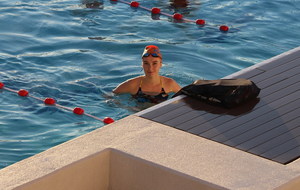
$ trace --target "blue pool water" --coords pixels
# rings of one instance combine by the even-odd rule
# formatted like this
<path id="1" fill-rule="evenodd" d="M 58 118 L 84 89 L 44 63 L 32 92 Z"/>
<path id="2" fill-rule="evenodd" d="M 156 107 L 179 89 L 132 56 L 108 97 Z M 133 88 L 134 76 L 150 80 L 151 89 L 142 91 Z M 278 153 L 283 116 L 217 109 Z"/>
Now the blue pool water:
<path id="1" fill-rule="evenodd" d="M 127 79 L 142 74 L 140 56 L 145 45 L 152 44 L 159 45 L 164 57 L 164 65 L 161 71 L 162 75 L 172 77 L 182 86 L 186 85 L 199 78 L 210 79 L 220 78 L 279 54 L 299 46 L 300 38 L 300 1 L 294 0 L 277 0 L 271 1 L 263 0 L 251 1 L 228 0 L 224 1 L 212 0 L 196 0 L 188 2 L 188 7 L 172 7 L 172 1 L 162 0 L 149 1 L 145 0 L 138 1 L 145 7 L 159 7 L 164 12 L 171 14 L 175 12 L 183 13 L 184 17 L 192 20 L 205 19 L 208 25 L 202 28 L 191 23 L 185 23 L 175 22 L 170 18 L 161 15 L 159 19 L 152 19 L 149 12 L 139 9 L 134 9 L 123 3 L 112 3 L 108 0 L 102 1 L 103 5 L 96 9 L 89 9 L 83 6 L 79 0 L 41 0 L 37 1 L 27 0 L 0 0 L 0 81 L 10 88 L 17 90 L 23 88 L 28 90 L 30 94 L 41 98 L 52 97 L 56 99 L 59 104 L 73 108 L 77 106 L 84 108 L 86 112 L 101 118 L 108 116 L 118 120 L 148 106 L 138 104 L 128 96 L 113 96 L 110 91 L 119 83 Z M 43 105 L 40 101 L 30 98 L 19 97 L 14 93 L 0 90 L 0 169 L 54 146 L 103 126 L 103 122 L 84 116 L 79 116 L 67 111 Z M 217 27 L 222 24 L 230 26 L 230 31 L 226 33 L 220 32 Z"/>

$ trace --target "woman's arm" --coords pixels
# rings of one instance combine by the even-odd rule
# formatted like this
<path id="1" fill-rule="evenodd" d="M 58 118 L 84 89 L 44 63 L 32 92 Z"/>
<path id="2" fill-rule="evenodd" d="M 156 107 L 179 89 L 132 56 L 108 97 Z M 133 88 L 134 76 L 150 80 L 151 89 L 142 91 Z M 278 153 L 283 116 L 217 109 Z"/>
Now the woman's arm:
<path id="1" fill-rule="evenodd" d="M 167 93 L 174 92 L 174 93 L 178 92 L 181 88 L 180 86 L 174 79 L 165 77 L 164 82 L 164 87 L 167 92 Z"/>
<path id="2" fill-rule="evenodd" d="M 181 89 L 180 85 L 173 79 L 172 80 L 172 84 L 171 87 L 172 85 L 171 91 L 172 89 L 172 92 L 176 93 L 177 92 Z"/>
<path id="3" fill-rule="evenodd" d="M 126 94 L 124 93 L 136 94 L 134 93 L 138 90 L 136 89 L 137 87 L 136 83 L 137 79 L 135 78 L 131 79 L 130 79 L 118 85 L 113 91 L 113 93 L 118 94 Z"/>

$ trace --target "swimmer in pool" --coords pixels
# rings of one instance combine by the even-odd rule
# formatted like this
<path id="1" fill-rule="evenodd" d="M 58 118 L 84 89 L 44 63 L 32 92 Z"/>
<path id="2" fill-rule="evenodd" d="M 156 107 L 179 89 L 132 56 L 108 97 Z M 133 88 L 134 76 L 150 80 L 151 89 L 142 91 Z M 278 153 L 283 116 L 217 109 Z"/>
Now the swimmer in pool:
<path id="1" fill-rule="evenodd" d="M 103 5 L 103 2 L 94 0 L 81 0 L 82 4 L 86 6 L 86 8 L 98 9 L 102 7 L 101 6 Z"/>
<path id="2" fill-rule="evenodd" d="M 170 0 L 170 5 L 175 8 L 187 8 L 187 7 L 189 3 L 189 1 L 187 0 Z"/>
<path id="3" fill-rule="evenodd" d="M 174 92 L 175 93 L 181 89 L 181 88 L 176 81 L 170 78 L 159 75 L 160 68 L 162 67 L 162 55 L 158 47 L 153 45 L 146 46 L 142 55 L 142 65 L 145 75 L 136 77 L 128 80 L 118 85 L 113 91 L 116 94 L 120 94 L 129 93 L 140 102 L 144 102 L 159 103 L 168 99 L 168 93 Z"/>

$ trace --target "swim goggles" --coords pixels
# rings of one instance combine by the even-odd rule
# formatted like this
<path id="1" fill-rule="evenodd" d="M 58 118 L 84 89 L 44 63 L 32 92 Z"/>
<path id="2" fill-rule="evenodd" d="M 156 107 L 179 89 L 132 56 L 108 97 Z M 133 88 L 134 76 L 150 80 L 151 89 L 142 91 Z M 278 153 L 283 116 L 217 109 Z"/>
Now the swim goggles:
<path id="1" fill-rule="evenodd" d="M 142 57 L 149 57 L 150 55 L 154 57 L 161 57 L 156 53 L 145 53 L 145 55 L 144 53 Z"/>

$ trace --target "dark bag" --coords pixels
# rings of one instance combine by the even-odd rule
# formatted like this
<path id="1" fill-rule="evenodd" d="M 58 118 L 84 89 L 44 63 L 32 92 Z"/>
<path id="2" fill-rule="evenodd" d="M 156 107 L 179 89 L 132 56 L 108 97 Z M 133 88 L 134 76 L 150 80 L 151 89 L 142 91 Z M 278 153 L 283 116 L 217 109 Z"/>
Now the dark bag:
<path id="1" fill-rule="evenodd" d="M 215 104 L 219 104 L 227 108 L 231 108 L 249 100 L 256 98 L 261 90 L 251 81 L 246 79 L 220 79 L 218 80 L 196 80 L 194 83 L 184 87 L 172 97 L 174 97 L 183 94 L 203 101 Z"/>

